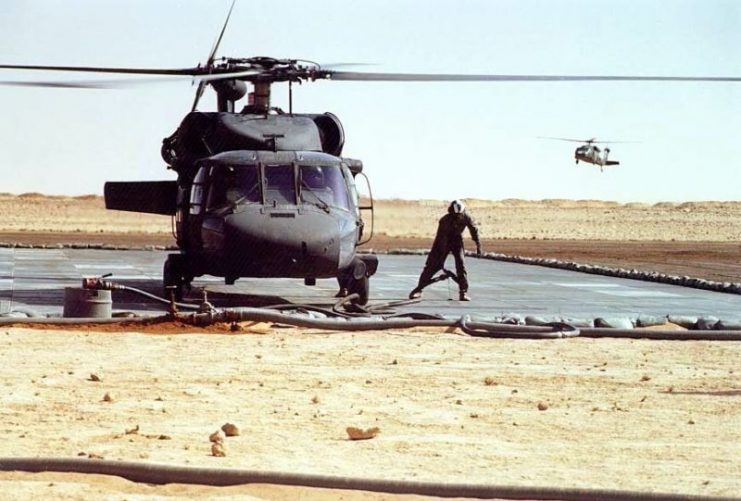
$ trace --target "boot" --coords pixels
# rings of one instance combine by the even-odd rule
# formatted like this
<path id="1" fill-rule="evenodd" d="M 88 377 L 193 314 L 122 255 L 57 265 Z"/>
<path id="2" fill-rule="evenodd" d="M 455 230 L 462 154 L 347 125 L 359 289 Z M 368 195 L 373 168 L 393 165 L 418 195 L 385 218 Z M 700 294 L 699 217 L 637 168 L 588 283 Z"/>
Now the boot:
<path id="1" fill-rule="evenodd" d="M 421 298 L 422 294 L 422 293 L 421 289 L 417 288 L 414 288 L 410 293 L 408 297 L 410 298 L 408 299 L 414 299 Z"/>
<path id="2" fill-rule="evenodd" d="M 459 301 L 471 301 L 471 299 L 467 292 L 461 291 L 459 294 Z"/>
<path id="3" fill-rule="evenodd" d="M 347 296 L 348 294 L 348 290 L 345 288 L 341 288 L 337 293 L 335 296 L 337 298 L 342 298 Z"/>

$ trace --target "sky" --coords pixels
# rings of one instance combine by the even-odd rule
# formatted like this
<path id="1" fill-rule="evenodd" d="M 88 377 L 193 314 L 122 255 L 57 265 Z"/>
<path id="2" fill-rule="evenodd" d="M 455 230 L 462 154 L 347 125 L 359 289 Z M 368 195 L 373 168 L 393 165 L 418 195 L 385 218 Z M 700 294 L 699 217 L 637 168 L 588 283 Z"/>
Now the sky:
<path id="1" fill-rule="evenodd" d="M 643 202 L 741 199 L 738 177 L 741 161 L 741 83 L 632 82 L 555 82 L 413 83 L 321 81 L 294 87 L 294 111 L 317 113 L 331 111 L 342 119 L 346 136 L 344 156 L 361 159 L 376 198 L 433 199 L 591 199 Z M 297 58 L 325 63 L 365 63 L 351 71 L 497 74 L 703 76 L 741 77 L 741 2 L 737 0 L 324 0 L 238 0 L 216 56 Z M 95 90 L 0 87 L 0 171 L 4 175 L 0 192 L 72 195 L 102 194 L 104 181 L 175 179 L 159 155 L 162 138 L 171 134 L 190 109 L 195 89 L 188 79 L 128 88 Z M 182 68 L 204 63 L 223 23 L 232 0 L 5 0 L 0 15 L 0 64 L 22 64 Z M 601 173 L 598 167 L 573 162 L 576 144 L 545 139 L 541 136 L 629 141 L 611 146 L 611 158 L 622 163 Z M 0 80 L 61 79 L 82 80 L 86 76 L 0 69 Z M 273 88 L 273 105 L 287 108 L 287 87 L 279 84 Z M 214 93 L 208 89 L 199 109 L 215 110 Z"/>

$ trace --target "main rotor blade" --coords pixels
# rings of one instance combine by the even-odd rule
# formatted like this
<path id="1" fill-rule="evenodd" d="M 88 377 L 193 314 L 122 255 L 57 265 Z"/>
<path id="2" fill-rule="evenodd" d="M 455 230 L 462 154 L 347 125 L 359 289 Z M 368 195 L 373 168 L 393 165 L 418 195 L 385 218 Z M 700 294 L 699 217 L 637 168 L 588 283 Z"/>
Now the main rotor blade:
<path id="1" fill-rule="evenodd" d="M 741 82 L 741 77 L 694 77 L 680 76 L 676 77 L 668 76 L 613 76 L 591 75 L 580 76 L 568 75 L 502 75 L 480 74 L 428 74 L 406 73 L 372 73 L 337 71 L 328 71 L 330 80 L 347 81 L 420 81 L 433 82 L 438 81 L 442 82 L 449 81 L 455 82 L 514 81 L 692 81 L 715 82 Z"/>
<path id="2" fill-rule="evenodd" d="M 57 88 L 98 89 L 108 89 L 123 88 L 156 84 L 164 84 L 178 82 L 185 80 L 198 82 L 199 86 L 205 86 L 207 82 L 219 80 L 244 77 L 259 74 L 259 71 L 249 70 L 244 71 L 218 74 L 182 77 L 143 78 L 137 79 L 89 80 L 80 81 L 66 80 L 39 80 L 35 81 L 5 80 L 0 81 L 0 86 L 34 87 Z"/>
<path id="3" fill-rule="evenodd" d="M 69 81 L 70 82 L 59 81 L 0 81 L 0 86 L 27 87 L 61 88 L 95 89 L 107 89 L 117 87 L 114 85 L 110 85 L 104 82 L 77 82 Z"/>
<path id="4" fill-rule="evenodd" d="M 213 45 L 208 57 L 207 62 L 205 67 L 206 71 L 210 71 L 212 67 L 215 57 L 217 51 L 224 34 L 233 9 L 237 0 L 233 0 L 221 31 Z M 193 104 L 191 110 L 191 112 L 195 111 L 206 87 L 206 80 L 199 82 L 195 95 Z"/>
<path id="5" fill-rule="evenodd" d="M 549 139 L 567 141 L 572 142 L 576 142 L 588 144 L 592 144 L 596 143 L 603 144 L 619 144 L 640 143 L 640 141 L 623 141 L 601 140 L 596 140 L 596 138 L 587 139 L 579 140 L 581 139 L 564 138 L 556 137 L 540 136 L 537 138 L 544 139 Z"/>
<path id="6" fill-rule="evenodd" d="M 107 73 L 153 75 L 187 75 L 194 76 L 204 73 L 202 68 L 163 69 L 161 68 L 132 68 L 110 67 L 94 67 L 72 66 L 56 66 L 34 65 L 0 65 L 0 69 L 12 69 L 53 71 L 84 72 Z"/>
<path id="7" fill-rule="evenodd" d="M 206 82 L 199 82 L 196 91 L 194 99 L 192 106 L 191 111 L 192 112 L 196 111 L 199 101 L 202 96 L 206 85 Z"/>
<path id="8" fill-rule="evenodd" d="M 593 141 L 594 143 L 613 144 L 636 144 L 642 142 L 640 141 L 619 141 L 605 140 L 601 140 L 599 141 Z"/>
<path id="9" fill-rule="evenodd" d="M 330 70 L 334 68 L 348 67 L 357 66 L 377 66 L 377 63 L 369 63 L 347 62 L 334 62 L 332 63 L 319 63 L 318 66 L 322 69 L 326 70 Z"/>
<path id="10" fill-rule="evenodd" d="M 560 140 L 564 141 L 575 142 L 586 143 L 591 141 L 588 140 L 584 140 L 568 138 L 552 137 L 548 137 L 540 136 L 537 138 L 546 139 Z"/>
<path id="11" fill-rule="evenodd" d="M 236 3 L 236 0 L 233 0 L 229 10 L 225 21 L 221 31 L 210 52 L 207 61 L 207 68 L 210 68 L 213 63 L 215 56 L 226 29 L 228 23 L 232 12 L 234 7 Z"/>

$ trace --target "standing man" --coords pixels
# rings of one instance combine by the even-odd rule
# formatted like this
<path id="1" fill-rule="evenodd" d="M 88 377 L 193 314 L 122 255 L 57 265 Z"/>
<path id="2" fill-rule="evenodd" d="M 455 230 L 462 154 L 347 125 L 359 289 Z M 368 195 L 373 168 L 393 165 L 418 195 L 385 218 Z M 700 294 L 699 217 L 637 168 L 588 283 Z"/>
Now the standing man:
<path id="1" fill-rule="evenodd" d="M 464 248 L 462 235 L 463 229 L 468 228 L 471 237 L 476 244 L 477 256 L 481 256 L 481 250 L 478 229 L 472 219 L 466 212 L 464 202 L 455 199 L 448 207 L 448 213 L 440 219 L 435 239 L 416 287 L 409 295 L 410 299 L 421 297 L 422 289 L 431 283 L 434 274 L 443 269 L 448 253 L 452 253 L 455 260 L 456 272 L 458 280 L 460 301 L 470 301 L 468 294 L 468 285 L 467 274 L 464 261 Z"/>

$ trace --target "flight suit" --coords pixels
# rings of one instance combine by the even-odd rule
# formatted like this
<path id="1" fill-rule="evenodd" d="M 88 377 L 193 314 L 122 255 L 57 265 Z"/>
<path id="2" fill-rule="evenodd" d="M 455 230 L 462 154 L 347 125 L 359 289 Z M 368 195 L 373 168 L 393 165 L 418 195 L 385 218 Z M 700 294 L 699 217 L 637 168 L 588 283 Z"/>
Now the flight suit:
<path id="1" fill-rule="evenodd" d="M 473 220 L 466 212 L 460 213 L 449 212 L 439 220 L 436 236 L 417 285 L 412 294 L 418 293 L 425 287 L 430 284 L 435 273 L 443 269 L 446 258 L 449 253 L 453 254 L 458 279 L 459 291 L 462 298 L 468 290 L 468 282 L 464 259 L 464 248 L 462 234 L 465 228 L 468 228 L 470 234 L 477 247 L 477 252 L 481 253 L 478 229 Z"/>

